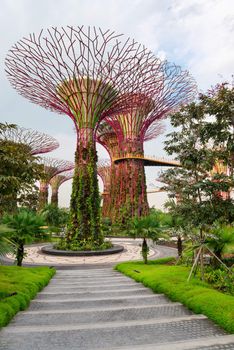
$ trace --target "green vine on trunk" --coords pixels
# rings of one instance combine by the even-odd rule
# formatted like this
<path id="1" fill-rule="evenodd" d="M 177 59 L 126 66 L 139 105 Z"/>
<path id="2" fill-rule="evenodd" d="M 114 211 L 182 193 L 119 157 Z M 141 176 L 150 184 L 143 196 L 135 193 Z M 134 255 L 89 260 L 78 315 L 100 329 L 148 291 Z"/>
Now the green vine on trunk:
<path id="1" fill-rule="evenodd" d="M 76 166 L 73 180 L 71 201 L 70 210 L 70 222 L 68 230 L 67 239 L 68 242 L 75 241 L 91 241 L 99 243 L 97 244 L 102 244 L 103 238 L 100 232 L 100 200 L 97 175 L 97 156 L 95 146 L 93 142 L 89 142 L 85 148 L 80 143 L 76 153 Z"/>

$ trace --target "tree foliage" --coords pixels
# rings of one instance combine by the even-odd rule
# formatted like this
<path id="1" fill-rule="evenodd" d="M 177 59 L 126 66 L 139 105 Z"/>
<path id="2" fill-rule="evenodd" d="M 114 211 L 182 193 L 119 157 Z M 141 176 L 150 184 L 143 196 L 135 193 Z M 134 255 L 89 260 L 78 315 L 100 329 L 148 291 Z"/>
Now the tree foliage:
<path id="1" fill-rule="evenodd" d="M 198 101 L 182 107 L 181 110 L 171 116 L 171 124 L 176 130 L 169 134 L 165 143 L 165 149 L 169 155 L 176 155 L 176 158 L 180 161 L 181 167 L 167 170 L 161 177 L 165 184 L 164 188 L 169 192 L 170 199 L 167 204 L 167 208 L 174 218 L 181 218 L 184 226 L 190 227 L 197 232 L 197 242 L 202 245 L 211 229 L 219 222 L 224 225 L 231 224 L 234 220 L 234 202 L 230 195 L 234 184 L 233 172 L 234 158 L 234 88 L 226 83 L 213 88 L 206 93 L 199 96 Z M 223 233 L 221 227 L 220 230 L 216 230 L 216 236 L 212 243 L 222 241 Z M 177 226 L 176 221 L 173 225 Z"/>
<path id="2" fill-rule="evenodd" d="M 31 155 L 29 147 L 27 145 L 6 140 L 0 140 L 0 161 L 1 165 L 0 172 L 0 214 L 2 215 L 4 211 L 13 212 L 17 209 L 17 204 L 22 202 L 31 204 L 30 197 L 35 190 L 35 181 L 40 178 L 41 166 L 36 162 L 37 158 Z M 0 123 L 0 132 L 6 128 L 13 128 L 16 126 Z"/>

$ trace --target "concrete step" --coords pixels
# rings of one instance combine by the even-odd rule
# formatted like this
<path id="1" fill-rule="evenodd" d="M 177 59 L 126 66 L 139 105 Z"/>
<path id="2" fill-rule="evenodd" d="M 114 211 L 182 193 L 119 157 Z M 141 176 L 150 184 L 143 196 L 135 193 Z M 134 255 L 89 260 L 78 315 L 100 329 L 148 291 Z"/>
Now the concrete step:
<path id="1" fill-rule="evenodd" d="M 115 347 L 154 344 L 165 344 L 174 343 L 178 341 L 190 341 L 194 339 L 200 339 L 208 337 L 215 337 L 224 336 L 225 332 L 215 326 L 207 319 L 201 316 L 185 316 L 184 318 L 157 320 L 135 321 L 131 321 L 115 323 L 101 323 L 82 325 L 39 326 L 31 327 L 8 327 L 2 331 L 0 342 L 0 349 L 3 350 L 23 349 L 21 350 L 35 349 L 36 343 L 36 349 L 40 350 L 44 349 L 49 350 L 65 350 L 110 349 Z"/>
<path id="2" fill-rule="evenodd" d="M 22 312 L 17 315 L 9 327 L 22 326 L 50 325 L 73 324 L 79 324 L 103 322 L 128 321 L 135 320 L 145 320 L 154 319 L 173 318 L 192 314 L 191 312 L 179 303 L 170 303 L 154 306 L 150 306 L 134 307 L 105 309 L 81 311 L 72 309 L 70 310 L 65 310 L 50 312 L 46 311 L 28 312 Z"/>
<path id="3" fill-rule="evenodd" d="M 38 294 L 36 300 L 50 300 L 57 299 L 57 298 L 61 300 L 64 299 L 72 299 L 72 298 L 76 299 L 85 298 L 85 299 L 92 298 L 100 298 L 105 297 L 105 298 L 109 297 L 111 298 L 117 296 L 125 296 L 146 295 L 154 295 L 152 291 L 148 289 L 145 288 L 144 290 L 140 289 L 124 290 L 107 291 L 103 290 L 104 291 L 88 291 L 84 292 L 80 291 L 74 292 L 58 292 L 54 293 L 44 292 Z"/>
<path id="4" fill-rule="evenodd" d="M 68 286 L 60 286 L 58 287 L 49 285 L 43 289 L 43 292 L 47 293 L 48 292 L 55 292 L 59 291 L 64 292 L 74 292 L 78 291 L 87 292 L 91 290 L 93 291 L 97 291 L 101 290 L 110 291 L 127 290 L 125 289 L 132 290 L 139 289 L 143 290 L 147 289 L 141 284 L 137 283 L 128 283 L 124 284 L 117 284 L 111 285 L 107 284 L 107 285 L 96 286 L 92 286 L 92 288 L 83 286 L 72 286 L 74 287 Z"/>
<path id="5" fill-rule="evenodd" d="M 66 285 L 77 283 L 75 284 L 81 283 L 79 284 L 91 285 L 98 284 L 117 283 L 123 283 L 128 281 L 132 281 L 132 279 L 126 277 L 122 277 L 116 276 L 118 277 L 104 278 L 103 277 L 97 278 L 87 278 L 85 279 L 81 277 L 82 278 L 73 278 L 65 279 L 67 278 L 61 279 L 52 279 L 50 283 L 52 285 L 53 285 L 68 284 Z"/>
<path id="6" fill-rule="evenodd" d="M 137 296 L 126 297 L 104 298 L 80 298 L 78 299 L 72 298 L 65 300 L 61 299 L 45 300 L 38 300 L 36 299 L 31 302 L 29 310 L 49 310 L 54 309 L 52 310 L 71 309 L 73 308 L 78 309 L 85 309 L 98 307 L 102 306 L 108 308 L 106 307 L 120 306 L 125 307 L 133 305 L 144 305 L 148 304 L 152 305 L 153 304 L 168 303 L 168 299 L 164 295 L 156 294 L 151 295 Z"/>
<path id="7" fill-rule="evenodd" d="M 78 271 L 70 272 L 71 271 L 65 272 L 63 270 L 62 274 L 60 271 L 57 271 L 55 276 L 53 277 L 54 279 L 59 278 L 68 277 L 72 278 L 77 277 L 87 278 L 94 277 L 108 277 L 123 276 L 120 272 L 112 270 L 111 272 L 110 270 L 103 272 L 94 272 L 91 270 L 87 272 L 82 271 Z"/>
<path id="8" fill-rule="evenodd" d="M 180 341 L 167 344 L 159 344 L 157 343 L 149 345 L 140 345 L 117 347 L 110 348 L 109 350 L 173 350 L 229 350 L 234 350 L 234 335 L 225 335 L 227 336 L 212 337 L 208 337 L 201 339 L 194 339 L 190 341 Z"/>
<path id="9" fill-rule="evenodd" d="M 54 287 L 59 288 L 70 288 L 75 287 L 90 288 L 92 289 L 97 287 L 98 288 L 106 287 L 111 286 L 118 288 L 119 284 L 121 287 L 122 285 L 129 286 L 129 285 L 134 286 L 138 286 L 142 284 L 129 280 L 119 282 L 115 281 L 111 281 L 103 283 L 99 282 L 100 283 L 94 282 L 76 282 L 76 280 L 75 279 L 73 283 L 65 283 L 67 282 L 59 283 L 54 283 L 50 282 L 49 287 L 54 288 Z"/>
<path id="10" fill-rule="evenodd" d="M 105 279 L 125 279 L 125 276 L 121 276 L 118 272 L 118 274 L 114 274 L 110 275 L 111 274 L 105 275 L 102 274 L 98 275 L 88 275 L 84 276 L 80 275 L 59 275 L 60 276 L 55 275 L 55 277 L 53 277 L 52 281 L 59 281 L 64 280 L 68 281 L 76 279 L 76 280 L 80 280 L 81 279 L 85 281 L 91 280 L 91 282 L 94 278 L 94 280 Z M 128 278 L 127 276 L 126 278 Z"/>

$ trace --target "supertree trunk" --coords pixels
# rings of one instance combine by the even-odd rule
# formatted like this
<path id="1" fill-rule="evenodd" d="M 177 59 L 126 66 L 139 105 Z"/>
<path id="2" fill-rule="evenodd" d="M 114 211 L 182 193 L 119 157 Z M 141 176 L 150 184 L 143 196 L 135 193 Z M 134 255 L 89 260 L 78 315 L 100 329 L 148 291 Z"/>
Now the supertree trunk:
<path id="1" fill-rule="evenodd" d="M 38 211 L 42 210 L 48 203 L 48 183 L 43 181 L 40 181 L 40 187 L 39 198 Z"/>
<path id="2" fill-rule="evenodd" d="M 57 207 L 58 207 L 58 188 L 52 188 L 51 203 L 53 205 Z"/>
<path id="3" fill-rule="evenodd" d="M 102 217 L 110 218 L 111 208 L 111 200 L 110 193 L 103 193 L 102 197 L 103 201 L 102 206 Z"/>
<path id="4" fill-rule="evenodd" d="M 51 204 L 52 204 L 57 207 L 58 207 L 58 195 L 60 186 L 65 182 L 69 180 L 73 177 L 74 173 L 74 171 L 72 170 L 67 170 L 69 171 L 65 171 L 54 176 L 50 181 L 51 189 L 52 189 Z M 74 169 L 74 166 L 73 167 Z"/>
<path id="5" fill-rule="evenodd" d="M 98 184 L 97 173 L 97 156 L 95 144 L 93 138 L 92 132 L 90 132 L 90 138 L 85 140 L 80 137 L 78 143 L 75 158 L 75 170 L 73 179 L 71 200 L 70 205 L 70 228 L 68 238 L 67 236 L 68 241 L 76 239 L 81 240 L 92 240 L 101 243 L 102 239 L 100 232 L 100 201 Z"/>
<path id="6" fill-rule="evenodd" d="M 146 216 L 149 212 L 149 207 L 147 198 L 146 187 L 146 183 L 144 165 L 142 160 L 127 159 L 119 162 L 119 163 L 113 166 L 112 174 L 111 179 L 112 183 L 111 187 L 113 192 L 112 193 L 112 202 L 111 206 L 112 210 L 112 214 L 111 217 L 113 222 L 124 224 L 133 217 L 138 216 Z"/>
<path id="7" fill-rule="evenodd" d="M 144 161 L 141 159 L 131 159 L 135 156 L 140 157 L 144 155 L 142 143 L 135 140 L 131 142 L 129 141 L 122 143 L 122 155 L 127 158 L 114 164 L 111 179 L 112 183 L 111 188 L 116 190 L 113 197 L 113 204 L 114 212 L 112 218 L 114 222 L 122 223 L 123 224 L 133 217 L 138 216 L 146 216 L 149 212 L 149 208 L 146 190 L 146 181 L 144 165 Z"/>

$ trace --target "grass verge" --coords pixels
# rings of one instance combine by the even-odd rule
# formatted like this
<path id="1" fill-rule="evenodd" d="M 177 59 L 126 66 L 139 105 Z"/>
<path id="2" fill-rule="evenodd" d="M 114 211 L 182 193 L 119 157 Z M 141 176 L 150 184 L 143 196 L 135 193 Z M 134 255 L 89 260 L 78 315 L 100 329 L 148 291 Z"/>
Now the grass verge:
<path id="1" fill-rule="evenodd" d="M 30 302 L 43 287 L 47 285 L 52 276 L 55 274 L 55 270 L 47 267 L 41 267 L 31 268 L 11 266 L 0 266 L 0 327 L 7 325 L 12 318 L 18 311 L 26 309 Z"/>
<path id="2" fill-rule="evenodd" d="M 188 267 L 182 266 L 172 266 L 168 265 L 173 258 L 167 258 L 149 262 L 148 266 L 140 262 L 129 262 L 118 264 L 115 268 L 119 271 L 150 288 L 156 293 L 163 293 L 169 297 L 173 301 L 181 302 L 196 314 L 203 314 L 230 333 L 234 333 L 234 297 L 215 290 L 209 285 L 196 278 L 192 278 L 189 283 L 186 281 L 190 270 Z"/>

